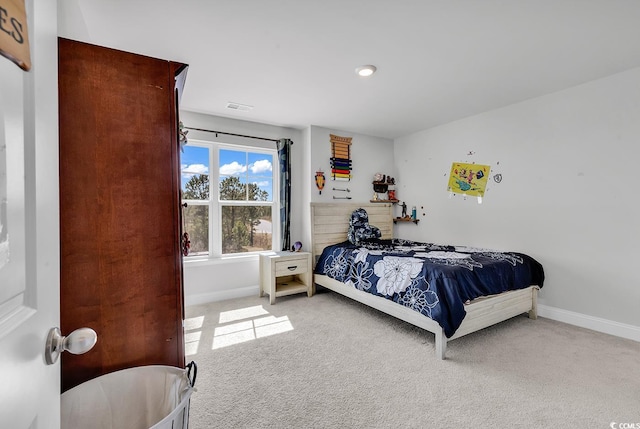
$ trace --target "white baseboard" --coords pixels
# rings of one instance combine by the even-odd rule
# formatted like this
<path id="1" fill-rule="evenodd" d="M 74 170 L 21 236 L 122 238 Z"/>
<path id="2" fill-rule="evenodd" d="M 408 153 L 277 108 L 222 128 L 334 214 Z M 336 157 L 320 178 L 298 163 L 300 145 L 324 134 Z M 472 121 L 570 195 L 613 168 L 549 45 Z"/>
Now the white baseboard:
<path id="1" fill-rule="evenodd" d="M 544 305 L 538 304 L 538 315 L 543 317 L 600 332 L 640 342 L 640 327 L 621 323 L 609 320 L 586 315 L 570 311 Z"/>
<path id="2" fill-rule="evenodd" d="M 259 292 L 259 286 L 251 286 L 229 290 L 220 291 L 198 294 L 185 295 L 185 306 L 199 305 L 219 301 L 255 295 L 258 296 Z"/>

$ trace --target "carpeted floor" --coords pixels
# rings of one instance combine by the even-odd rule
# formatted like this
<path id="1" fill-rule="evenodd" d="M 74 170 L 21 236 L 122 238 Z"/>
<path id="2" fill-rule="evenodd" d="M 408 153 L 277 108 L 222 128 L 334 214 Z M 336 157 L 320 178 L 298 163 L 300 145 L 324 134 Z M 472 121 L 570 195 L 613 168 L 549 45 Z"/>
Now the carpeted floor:
<path id="1" fill-rule="evenodd" d="M 186 337 L 188 358 L 198 364 L 197 391 L 192 395 L 190 429 L 229 428 L 457 428 L 610 428 L 612 423 L 633 423 L 640 428 L 640 343 L 603 334 L 542 318 L 531 320 L 524 315 L 448 343 L 447 360 L 437 360 L 434 354 L 434 335 L 324 289 L 310 299 L 301 294 L 277 299 L 275 305 L 269 305 L 268 298 L 249 297 L 187 308 Z"/>

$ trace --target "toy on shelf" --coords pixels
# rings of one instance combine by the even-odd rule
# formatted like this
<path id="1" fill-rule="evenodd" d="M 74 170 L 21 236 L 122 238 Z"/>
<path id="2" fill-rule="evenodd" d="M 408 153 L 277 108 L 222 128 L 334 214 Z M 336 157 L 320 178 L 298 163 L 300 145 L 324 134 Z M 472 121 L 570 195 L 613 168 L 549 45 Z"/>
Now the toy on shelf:
<path id="1" fill-rule="evenodd" d="M 412 222 L 416 224 L 420 221 L 417 217 L 417 213 L 416 208 L 414 205 L 412 208 L 411 215 L 407 214 L 407 207 L 406 202 L 403 201 L 401 205 L 400 205 L 402 209 L 402 213 L 401 216 L 394 218 L 393 221 L 394 223 L 401 222 Z"/>
<path id="2" fill-rule="evenodd" d="M 381 173 L 376 173 L 373 178 L 373 182 L 372 182 L 374 193 L 374 197 L 369 201 L 373 202 L 390 203 L 396 203 L 398 202 L 395 189 L 394 188 L 395 184 L 395 180 L 393 177 L 385 175 Z M 377 194 L 388 194 L 382 197 Z"/>

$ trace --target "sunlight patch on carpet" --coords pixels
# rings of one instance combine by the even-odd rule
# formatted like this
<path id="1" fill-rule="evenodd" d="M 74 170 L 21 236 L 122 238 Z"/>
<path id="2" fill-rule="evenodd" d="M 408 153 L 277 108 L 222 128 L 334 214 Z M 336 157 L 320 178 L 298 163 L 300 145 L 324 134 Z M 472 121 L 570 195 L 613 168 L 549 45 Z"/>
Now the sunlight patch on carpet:
<path id="1" fill-rule="evenodd" d="M 229 311 L 221 312 L 220 314 L 219 323 L 221 324 L 243 319 L 248 319 L 264 315 L 269 314 L 262 305 L 258 305 Z"/>
<path id="2" fill-rule="evenodd" d="M 189 356 L 197 354 L 201 335 L 202 333 L 201 329 L 202 329 L 204 322 L 204 316 L 195 316 L 197 317 L 186 318 L 184 321 L 184 329 L 185 355 Z"/>
<path id="3" fill-rule="evenodd" d="M 244 319 L 248 317 L 252 317 L 252 319 L 217 327 L 215 328 L 212 349 L 218 349 L 229 346 L 290 331 L 294 329 L 287 316 L 277 317 L 271 315 L 261 306 L 255 306 L 232 311 L 221 313 L 220 318 L 220 323 Z"/>
<path id="4" fill-rule="evenodd" d="M 213 332 L 212 350 L 217 349 L 291 331 L 294 329 L 287 315 L 279 317 L 272 315 L 261 305 L 257 305 L 221 312 Z M 202 315 L 184 319 L 184 326 L 185 356 L 192 356 L 197 354 L 201 341 L 209 341 L 211 333 L 205 326 L 205 316 Z M 210 319 L 206 324 L 211 325 Z M 205 334 L 203 339 L 203 330 Z"/>
<path id="5" fill-rule="evenodd" d="M 184 321 L 184 329 L 187 330 L 199 329 L 202 328 L 204 320 L 204 316 L 198 316 L 196 317 L 186 318 Z"/>
<path id="6" fill-rule="evenodd" d="M 198 350 L 199 343 L 202 332 L 200 331 L 185 333 L 184 342 L 185 340 L 185 353 L 187 356 L 196 354 Z"/>

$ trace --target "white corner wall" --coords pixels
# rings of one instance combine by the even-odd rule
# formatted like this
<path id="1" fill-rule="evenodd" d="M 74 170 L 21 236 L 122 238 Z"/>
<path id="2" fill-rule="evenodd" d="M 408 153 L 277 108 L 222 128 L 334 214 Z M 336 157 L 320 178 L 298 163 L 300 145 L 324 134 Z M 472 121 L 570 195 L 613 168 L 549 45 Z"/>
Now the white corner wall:
<path id="1" fill-rule="evenodd" d="M 304 140 L 308 141 L 306 165 L 306 176 L 303 181 L 305 185 L 303 190 L 304 200 L 304 219 L 305 223 L 303 244 L 306 249 L 311 240 L 310 217 L 310 202 L 343 203 L 368 203 L 373 195 L 372 181 L 374 174 L 378 172 L 389 175 L 394 176 L 393 151 L 393 140 L 359 134 L 343 130 L 331 129 L 312 125 L 304 131 Z M 331 151 L 330 134 L 346 137 L 352 137 L 351 153 L 352 165 L 352 177 L 350 181 L 335 181 L 330 178 L 331 170 L 330 163 Z M 318 169 L 324 171 L 326 182 L 321 194 L 318 190 L 315 181 L 315 174 Z M 347 189 L 351 192 L 334 191 L 333 188 Z M 351 197 L 351 200 L 339 199 L 333 197 Z"/>
<path id="2" fill-rule="evenodd" d="M 394 146 L 395 167 L 402 199 L 419 206 L 420 224 L 396 225 L 396 236 L 441 243 L 466 244 L 528 253 L 544 265 L 547 280 L 540 294 L 541 312 L 557 319 L 605 331 L 640 340 L 640 276 L 637 271 L 640 250 L 635 240 L 639 237 L 636 162 L 640 154 L 640 68 L 628 71 L 572 88 L 396 139 Z M 451 164 L 455 161 L 492 165 L 491 176 L 499 172 L 503 178 L 501 183 L 490 180 L 483 204 L 479 205 L 475 198 L 450 197 L 446 189 Z"/>
<path id="3" fill-rule="evenodd" d="M 219 259 L 203 262 L 184 261 L 184 293 L 186 306 L 250 295 L 259 292 L 259 270 L 258 257 L 254 255 Z M 292 166 L 291 185 L 292 197 L 291 220 L 291 236 L 293 240 L 302 233 L 303 227 L 302 175 L 303 155 L 305 151 L 305 144 L 301 130 L 227 118 L 219 117 L 187 111 L 180 111 L 180 119 L 186 127 L 198 128 L 273 139 L 288 138 L 294 142 L 292 149 Z M 189 130 L 188 138 L 199 140 L 207 140 L 213 138 L 211 133 Z M 227 143 L 247 144 L 250 140 L 236 137 L 219 135 Z M 263 145 L 272 143 L 253 140 L 254 143 Z"/>
<path id="4" fill-rule="evenodd" d="M 373 195 L 372 183 L 374 174 L 378 172 L 388 175 L 394 176 L 393 149 L 393 140 L 353 133 L 347 131 L 335 130 L 311 125 L 310 130 L 311 151 L 311 174 L 306 182 L 311 192 L 311 202 L 369 202 Z M 350 181 L 335 181 L 330 178 L 331 172 L 330 161 L 331 153 L 330 134 L 346 137 L 352 137 L 351 153 L 352 165 L 352 177 Z M 319 168 L 325 172 L 326 181 L 324 189 L 320 195 L 315 183 L 315 173 Z M 350 196 L 353 200 L 334 200 L 333 196 L 338 197 Z M 333 191 L 333 188 L 348 189 L 352 192 Z"/>

